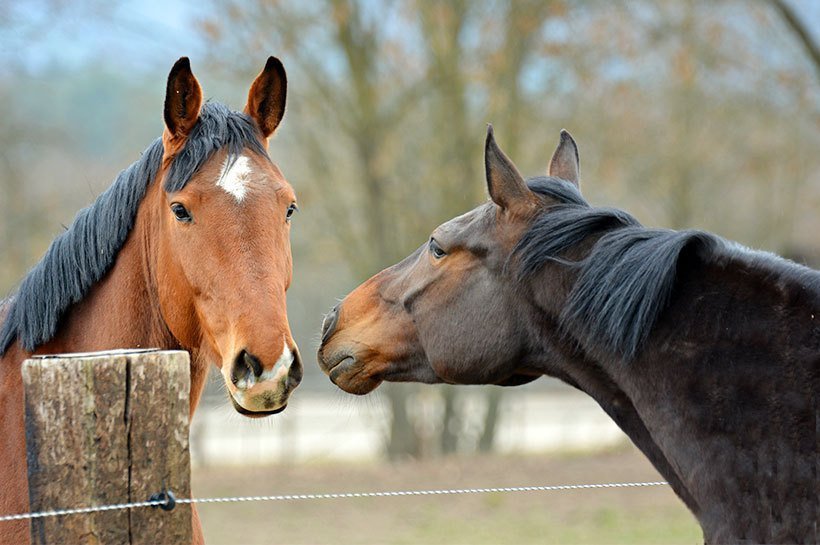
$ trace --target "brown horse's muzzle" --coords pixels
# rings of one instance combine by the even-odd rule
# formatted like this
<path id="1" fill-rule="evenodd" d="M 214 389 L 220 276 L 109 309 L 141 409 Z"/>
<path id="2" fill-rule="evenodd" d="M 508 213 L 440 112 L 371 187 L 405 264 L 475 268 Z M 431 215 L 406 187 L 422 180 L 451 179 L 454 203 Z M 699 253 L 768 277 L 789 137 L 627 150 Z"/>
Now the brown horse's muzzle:
<path id="1" fill-rule="evenodd" d="M 262 417 L 281 412 L 285 409 L 290 393 L 300 384 L 303 371 L 300 355 L 297 348 L 290 349 L 285 343 L 282 353 L 276 361 L 266 369 L 263 364 L 255 355 L 246 350 L 240 351 L 231 368 L 229 377 L 225 376 L 231 401 L 238 413 L 251 417 Z"/>

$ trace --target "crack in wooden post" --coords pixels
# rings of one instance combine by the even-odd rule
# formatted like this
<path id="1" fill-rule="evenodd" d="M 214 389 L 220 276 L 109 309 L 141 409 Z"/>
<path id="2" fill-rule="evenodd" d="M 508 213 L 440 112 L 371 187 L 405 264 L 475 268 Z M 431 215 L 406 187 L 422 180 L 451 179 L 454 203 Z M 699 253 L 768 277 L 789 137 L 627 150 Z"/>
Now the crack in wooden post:
<path id="1" fill-rule="evenodd" d="M 144 500 L 166 486 L 180 498 L 190 497 L 190 469 L 188 435 L 190 371 L 189 354 L 179 351 L 115 351 L 106 353 L 52 356 L 27 360 L 22 368 L 25 394 L 27 454 L 31 512 L 71 507 L 102 505 Z M 181 503 L 171 512 L 155 509 L 128 509 L 32 520 L 31 537 L 33 544 L 57 543 L 106 544 L 191 543 L 191 505 Z"/>

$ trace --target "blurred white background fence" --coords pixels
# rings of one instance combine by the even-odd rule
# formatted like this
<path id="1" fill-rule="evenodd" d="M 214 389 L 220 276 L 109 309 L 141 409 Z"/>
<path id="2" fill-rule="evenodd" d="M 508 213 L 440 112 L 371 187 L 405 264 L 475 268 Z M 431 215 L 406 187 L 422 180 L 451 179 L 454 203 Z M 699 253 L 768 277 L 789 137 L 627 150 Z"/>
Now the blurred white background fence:
<path id="1" fill-rule="evenodd" d="M 249 420 L 236 414 L 228 404 L 205 404 L 197 411 L 192 426 L 191 448 L 193 465 L 240 465 L 333 461 L 368 461 L 382 458 L 384 442 L 390 417 L 388 400 L 378 394 L 367 399 L 307 391 L 298 391 L 285 413 L 261 420 Z M 525 388 L 504 397 L 494 450 L 501 453 L 527 453 L 566 450 L 588 450 L 612 445 L 628 440 L 591 398 L 568 388 L 555 386 L 547 388 Z M 486 408 L 481 389 L 469 389 L 461 399 L 462 431 L 460 438 L 466 450 L 478 438 Z M 440 422 L 441 399 L 431 387 L 430 394 L 414 397 L 414 423 L 422 438 L 436 434 L 435 426 Z"/>

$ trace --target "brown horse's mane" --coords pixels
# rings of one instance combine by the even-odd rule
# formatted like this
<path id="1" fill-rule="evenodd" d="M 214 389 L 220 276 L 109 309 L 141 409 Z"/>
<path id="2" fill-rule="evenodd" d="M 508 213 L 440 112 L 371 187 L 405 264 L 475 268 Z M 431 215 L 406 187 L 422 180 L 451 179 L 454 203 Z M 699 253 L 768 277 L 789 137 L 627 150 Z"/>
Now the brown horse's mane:
<path id="1" fill-rule="evenodd" d="M 119 174 L 110 187 L 89 206 L 80 211 L 69 228 L 54 239 L 44 256 L 23 280 L 14 297 L 0 306 L 8 306 L 8 313 L 0 329 L 0 355 L 4 354 L 17 338 L 28 352 L 51 340 L 55 334 L 60 320 L 70 306 L 82 300 L 93 286 L 110 270 L 134 223 L 138 209 L 148 187 L 159 171 L 164 152 L 161 138 L 157 138 L 143 153 L 139 159 Z M 224 148 L 234 157 L 246 147 L 269 159 L 254 121 L 245 114 L 233 111 L 218 102 L 205 103 L 184 148 L 176 155 L 165 179 L 166 192 L 180 191 L 216 150 Z"/>
<path id="2" fill-rule="evenodd" d="M 645 228 L 634 217 L 619 209 L 591 207 L 575 185 L 557 178 L 538 177 L 527 180 L 530 189 L 557 202 L 536 218 L 513 252 L 510 265 L 515 265 L 519 281 L 532 276 L 547 262 L 555 262 L 577 269 L 578 275 L 561 316 L 561 325 L 585 344 L 619 356 L 626 363 L 636 356 L 673 295 L 680 266 L 691 266 L 692 262 L 711 263 L 741 260 L 754 269 L 820 289 L 820 273 L 769 253 L 751 250 L 710 233 L 694 230 L 677 231 Z M 570 249 L 593 237 L 598 237 L 588 255 L 579 261 L 570 261 L 565 256 Z"/>

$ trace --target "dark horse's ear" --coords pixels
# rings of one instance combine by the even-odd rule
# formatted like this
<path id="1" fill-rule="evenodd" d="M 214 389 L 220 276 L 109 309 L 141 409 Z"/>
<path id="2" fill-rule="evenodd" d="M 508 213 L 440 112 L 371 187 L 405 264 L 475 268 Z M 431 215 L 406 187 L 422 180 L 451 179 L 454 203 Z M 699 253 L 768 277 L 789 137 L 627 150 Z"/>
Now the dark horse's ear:
<path id="1" fill-rule="evenodd" d="M 497 145 L 494 138 L 492 125 L 488 125 L 485 147 L 485 166 L 488 189 L 491 199 L 504 210 L 516 213 L 530 209 L 535 200 L 534 196 L 527 186 L 525 181 L 513 163 Z"/>
<path id="2" fill-rule="evenodd" d="M 165 124 L 171 140 L 179 142 L 184 141 L 198 120 L 202 102 L 202 90 L 197 80 L 191 71 L 190 62 L 187 57 L 181 57 L 173 66 L 168 77 L 164 107 L 164 116 Z"/>
<path id="3" fill-rule="evenodd" d="M 577 146 L 574 140 L 568 131 L 562 129 L 560 135 L 560 141 L 553 155 L 548 168 L 548 175 L 566 180 L 571 182 L 579 187 L 579 156 Z"/>
<path id="4" fill-rule="evenodd" d="M 285 109 L 287 86 L 286 72 L 281 62 L 278 58 L 271 56 L 262 71 L 257 77 L 251 86 L 245 111 L 249 115 L 255 120 L 264 138 L 268 138 L 275 131 L 282 119 Z"/>

